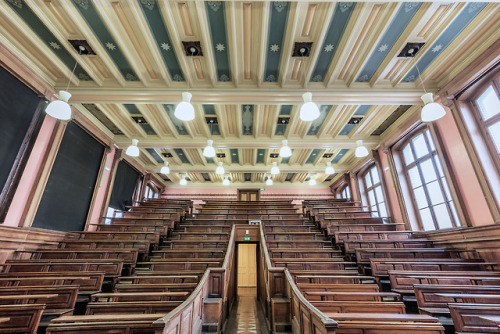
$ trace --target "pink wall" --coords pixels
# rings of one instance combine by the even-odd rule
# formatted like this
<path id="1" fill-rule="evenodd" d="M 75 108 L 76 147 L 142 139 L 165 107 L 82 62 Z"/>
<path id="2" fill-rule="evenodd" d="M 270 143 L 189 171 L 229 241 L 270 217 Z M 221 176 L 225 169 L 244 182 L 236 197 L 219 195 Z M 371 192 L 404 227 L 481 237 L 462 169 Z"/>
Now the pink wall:
<path id="1" fill-rule="evenodd" d="M 45 117 L 36 140 L 17 188 L 11 205 L 8 211 L 5 221 L 3 225 L 8 226 L 23 226 L 25 222 L 22 222 L 23 214 L 28 206 L 31 204 L 30 195 L 31 191 L 36 187 L 38 180 L 37 178 L 40 170 L 43 168 L 43 160 L 46 153 L 49 148 L 52 134 L 58 122 L 55 118 L 49 117 Z"/>
<path id="2" fill-rule="evenodd" d="M 106 164 L 99 184 L 99 188 L 97 193 L 95 202 L 90 218 L 88 230 L 91 231 L 95 230 L 95 224 L 99 224 L 101 212 L 107 198 L 107 194 L 106 192 L 107 188 L 106 186 L 111 175 L 111 169 L 113 162 L 114 156 L 116 152 L 116 148 L 113 146 L 111 150 L 106 157 Z"/>
<path id="3" fill-rule="evenodd" d="M 466 149 L 459 132 L 451 111 L 447 108 L 446 116 L 436 122 L 436 127 L 440 134 L 442 139 L 444 149 L 449 159 L 451 168 L 457 182 L 455 186 L 461 195 L 472 226 L 486 225 L 495 223 L 488 206 Z"/>

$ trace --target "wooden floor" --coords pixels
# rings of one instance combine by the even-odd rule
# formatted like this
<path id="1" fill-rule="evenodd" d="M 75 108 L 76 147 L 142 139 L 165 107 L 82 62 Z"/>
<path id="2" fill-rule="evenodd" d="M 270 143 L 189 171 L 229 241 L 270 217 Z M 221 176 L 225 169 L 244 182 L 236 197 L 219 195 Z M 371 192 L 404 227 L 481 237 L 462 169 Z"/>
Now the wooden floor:
<path id="1" fill-rule="evenodd" d="M 227 332 L 233 334 L 267 334 L 268 332 L 263 321 L 263 315 L 258 306 L 256 295 L 256 288 L 238 288 L 238 300 L 236 308 L 230 316 L 227 325 Z"/>

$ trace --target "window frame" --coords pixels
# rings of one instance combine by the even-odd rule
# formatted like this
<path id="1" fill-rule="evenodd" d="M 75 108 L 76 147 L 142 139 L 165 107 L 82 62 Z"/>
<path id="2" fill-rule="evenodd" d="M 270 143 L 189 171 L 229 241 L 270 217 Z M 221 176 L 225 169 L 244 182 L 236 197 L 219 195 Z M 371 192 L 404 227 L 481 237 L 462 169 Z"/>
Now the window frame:
<path id="1" fill-rule="evenodd" d="M 384 188 L 384 184 L 382 176 L 380 172 L 380 168 L 375 161 L 371 161 L 371 162 L 358 172 L 357 175 L 358 183 L 361 185 L 362 191 L 360 191 L 362 199 L 364 199 L 368 205 L 369 209 L 372 210 L 372 207 L 376 205 L 378 216 L 382 218 L 389 218 L 390 216 L 387 200 L 387 196 Z M 377 202 L 373 205 L 370 200 L 369 191 L 374 191 L 375 200 L 377 201 L 377 196 L 375 188 L 381 187 L 382 197 L 383 195 L 383 201 Z M 374 184 L 373 179 L 371 172 L 375 168 L 379 178 L 378 183 Z M 382 216 L 380 212 L 380 205 L 382 202 L 385 206 L 386 216 Z M 366 182 L 366 176 L 369 174 L 372 186 L 368 186 Z"/>

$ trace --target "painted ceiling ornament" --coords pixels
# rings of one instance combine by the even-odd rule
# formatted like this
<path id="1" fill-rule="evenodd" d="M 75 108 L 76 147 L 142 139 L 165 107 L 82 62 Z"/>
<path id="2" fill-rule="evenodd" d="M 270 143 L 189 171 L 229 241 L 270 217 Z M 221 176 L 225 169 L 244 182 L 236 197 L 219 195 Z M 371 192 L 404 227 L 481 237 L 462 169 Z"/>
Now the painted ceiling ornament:
<path id="1" fill-rule="evenodd" d="M 323 77 L 322 76 L 318 74 L 319 75 L 317 75 L 313 77 L 312 77 L 311 81 L 314 82 L 319 82 L 323 81 Z"/>
<path id="2" fill-rule="evenodd" d="M 279 50 L 279 45 L 277 44 L 272 44 L 270 47 L 270 51 L 274 52 L 278 52 Z"/>
<path id="3" fill-rule="evenodd" d="M 470 3 L 467 7 L 468 7 L 468 13 L 470 14 L 476 12 L 476 11 L 484 6 L 484 3 L 478 2 L 474 3 Z"/>
<path id="4" fill-rule="evenodd" d="M 89 0 L 74 0 L 75 3 L 80 7 L 85 10 L 88 10 L 89 6 Z"/>
<path id="5" fill-rule="evenodd" d="M 154 9 L 156 4 L 156 0 L 141 0 L 141 2 L 147 9 L 152 10 Z"/>
<path id="6" fill-rule="evenodd" d="M 253 119 L 253 113 L 250 105 L 244 105 L 243 107 L 244 109 L 242 113 L 242 123 L 244 130 L 244 134 L 251 134 L 251 130 Z"/>
<path id="7" fill-rule="evenodd" d="M 276 11 L 280 13 L 281 12 L 286 8 L 287 4 L 287 2 L 283 1 L 277 1 L 273 2 L 274 7 Z"/>
<path id="8" fill-rule="evenodd" d="M 219 77 L 219 81 L 223 82 L 227 82 L 231 80 L 230 79 L 228 75 L 224 74 L 223 74 Z"/>
<path id="9" fill-rule="evenodd" d="M 358 81 L 361 82 L 368 82 L 369 80 L 369 76 L 366 74 L 365 74 L 361 76 Z"/>
<path id="10" fill-rule="evenodd" d="M 411 82 L 415 81 L 416 77 L 415 79 L 415 75 L 411 74 L 413 75 L 411 75 L 401 81 L 407 82 Z"/>
<path id="11" fill-rule="evenodd" d="M 339 8 L 342 13 L 346 12 L 349 9 L 353 6 L 353 3 L 351 2 L 339 2 Z"/>
<path id="12" fill-rule="evenodd" d="M 220 9 L 222 5 L 222 1 L 207 1 L 209 8 L 215 12 L 216 12 Z"/>
<path id="13" fill-rule="evenodd" d="M 330 52 L 334 49 L 334 45 L 333 44 L 329 44 L 324 47 L 324 52 Z"/>
<path id="14" fill-rule="evenodd" d="M 22 9 L 23 5 L 23 4 L 22 0 L 6 0 L 14 6 L 20 9 Z"/>
<path id="15" fill-rule="evenodd" d="M 81 73 L 81 71 L 78 75 L 78 78 L 83 81 L 91 81 L 91 78 L 87 75 L 85 73 Z"/>
<path id="16" fill-rule="evenodd" d="M 443 45 L 442 44 L 438 44 L 434 46 L 431 51 L 434 53 L 441 51 L 441 50 L 443 47 Z"/>
<path id="17" fill-rule="evenodd" d="M 217 51 L 222 52 L 225 50 L 225 45 L 222 43 L 217 43 L 216 46 Z"/>
<path id="18" fill-rule="evenodd" d="M 127 73 L 125 77 L 126 80 L 129 81 L 136 81 L 138 80 L 136 76 L 130 73 Z"/>
<path id="19" fill-rule="evenodd" d="M 108 42 L 105 44 L 108 49 L 112 51 L 114 51 L 116 49 L 116 45 L 115 47 L 114 43 Z"/>
<path id="20" fill-rule="evenodd" d="M 420 3 L 416 2 L 406 2 L 404 5 L 404 11 L 407 13 L 414 9 L 416 7 L 420 5 Z"/>
<path id="21" fill-rule="evenodd" d="M 388 45 L 386 44 L 384 44 L 380 46 L 378 50 L 380 52 L 386 52 L 388 49 Z"/>
<path id="22" fill-rule="evenodd" d="M 174 80 L 172 81 L 184 81 L 184 80 L 183 76 L 179 74 L 175 74 L 172 79 Z"/>
<path id="23" fill-rule="evenodd" d="M 168 43 L 163 42 L 162 44 L 161 42 L 161 48 L 166 51 L 168 51 L 172 48 L 171 47 Z"/>
<path id="24" fill-rule="evenodd" d="M 52 48 L 56 50 L 58 50 L 62 47 L 57 43 L 55 42 L 51 42 L 49 43 Z"/>
<path id="25" fill-rule="evenodd" d="M 274 82 L 276 81 L 276 77 L 273 75 L 268 75 L 265 80 L 267 82 Z"/>

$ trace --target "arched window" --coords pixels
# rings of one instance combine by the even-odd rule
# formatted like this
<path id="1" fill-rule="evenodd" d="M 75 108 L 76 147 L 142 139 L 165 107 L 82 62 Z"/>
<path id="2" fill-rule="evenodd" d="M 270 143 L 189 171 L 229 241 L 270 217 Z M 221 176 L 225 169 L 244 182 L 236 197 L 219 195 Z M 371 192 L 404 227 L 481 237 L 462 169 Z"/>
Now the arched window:
<path id="1" fill-rule="evenodd" d="M 433 139 L 428 129 L 424 129 L 415 133 L 401 146 L 400 151 L 403 169 L 403 173 L 412 199 L 413 209 L 421 227 L 425 230 L 432 230 L 456 227 L 461 225 L 459 221 L 450 191 L 442 166 L 440 158 L 437 153 Z"/>
<path id="2" fill-rule="evenodd" d="M 371 211 L 374 216 L 383 217 L 388 217 L 388 214 L 380 176 L 377 166 L 373 164 L 361 174 L 359 179 L 361 188 L 362 198 L 364 204 L 369 206 Z"/>

